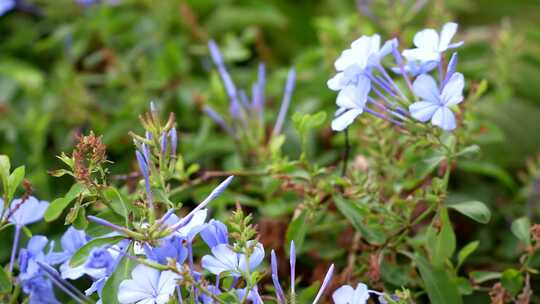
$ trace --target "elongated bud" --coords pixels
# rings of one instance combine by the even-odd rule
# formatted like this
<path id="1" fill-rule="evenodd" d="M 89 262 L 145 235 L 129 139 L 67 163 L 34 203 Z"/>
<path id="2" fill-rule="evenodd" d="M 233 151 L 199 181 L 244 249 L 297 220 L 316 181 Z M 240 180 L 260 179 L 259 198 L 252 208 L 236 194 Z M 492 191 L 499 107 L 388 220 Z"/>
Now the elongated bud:
<path id="1" fill-rule="evenodd" d="M 447 72 L 444 81 L 443 86 L 443 88 L 450 79 L 455 72 L 457 64 L 458 56 L 458 54 L 457 53 L 453 53 L 447 67 Z"/>
<path id="2" fill-rule="evenodd" d="M 160 152 L 163 157 L 165 157 L 166 151 L 168 146 L 167 137 L 167 132 L 163 132 L 161 137 L 161 141 Z"/>
<path id="3" fill-rule="evenodd" d="M 290 104 L 292 95 L 294 88 L 296 76 L 295 68 L 291 68 L 289 71 L 285 87 L 285 89 L 278 117 L 275 123 L 273 131 L 273 135 L 278 135 L 281 131 L 285 118 L 287 112 Z"/>
<path id="4" fill-rule="evenodd" d="M 174 157 L 176 156 L 177 150 L 177 132 L 175 127 L 172 127 L 169 131 L 169 136 L 171 143 L 171 156 Z"/>
<path id="5" fill-rule="evenodd" d="M 218 125 L 226 132 L 232 137 L 234 137 L 235 133 L 233 129 L 227 124 L 219 114 L 210 107 L 206 105 L 203 109 L 204 112 Z"/>
<path id="6" fill-rule="evenodd" d="M 290 250 L 290 269 L 291 289 L 291 295 L 294 296 L 295 294 L 295 273 L 296 257 L 296 253 L 294 241 L 291 241 Z"/>
<path id="7" fill-rule="evenodd" d="M 334 269 L 334 264 L 332 264 L 326 274 L 322 284 L 313 303 L 314 304 L 318 303 L 318 302 L 324 293 L 325 290 L 329 284 L 332 278 L 333 273 Z"/>

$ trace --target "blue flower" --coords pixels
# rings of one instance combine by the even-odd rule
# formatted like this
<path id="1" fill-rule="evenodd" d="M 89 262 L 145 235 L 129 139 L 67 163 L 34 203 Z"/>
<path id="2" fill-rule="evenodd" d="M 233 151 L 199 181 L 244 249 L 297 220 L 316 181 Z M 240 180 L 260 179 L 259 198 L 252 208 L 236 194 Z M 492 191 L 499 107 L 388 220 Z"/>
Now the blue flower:
<path id="1" fill-rule="evenodd" d="M 463 101 L 463 97 L 462 93 L 464 86 L 464 76 L 460 73 L 454 73 L 452 75 L 440 93 L 437 85 L 433 77 L 425 74 L 420 75 L 413 83 L 413 91 L 421 100 L 410 105 L 409 110 L 412 117 L 422 122 L 430 120 L 432 124 L 438 126 L 444 130 L 448 131 L 453 130 L 456 126 L 455 117 L 449 107 L 456 105 Z"/>
<path id="2" fill-rule="evenodd" d="M 405 72 L 413 76 L 415 76 L 429 72 L 438 66 L 438 61 L 431 61 L 421 62 L 417 60 L 408 60 L 407 64 L 403 67 Z M 393 66 L 392 71 L 397 74 L 401 74 L 401 71 L 399 67 L 394 67 Z"/>
<path id="3" fill-rule="evenodd" d="M 13 224 L 17 226 L 23 226 L 31 224 L 41 220 L 49 204 L 47 201 L 40 201 L 36 198 L 30 195 L 26 200 L 22 199 L 14 199 L 11 203 L 8 212 L 7 212 L 9 216 L 8 220 Z"/>
<path id="4" fill-rule="evenodd" d="M 62 237 L 61 242 L 64 257 L 65 261 L 60 267 L 61 277 L 64 279 L 76 279 L 80 277 L 85 273 L 84 269 L 84 265 L 79 266 L 74 268 L 70 267 L 69 262 L 71 258 L 80 248 L 86 244 L 89 240 L 84 231 L 75 229 L 74 227 L 69 227 Z"/>
<path id="5" fill-rule="evenodd" d="M 176 281 L 181 278 L 181 276 L 171 271 L 163 271 L 163 272 L 145 265 L 139 265 L 133 269 L 131 279 L 122 281 L 119 286 L 118 295 L 118 301 L 122 304 L 138 303 L 139 304 L 164 304 L 168 303 L 170 298 L 174 291 L 176 286 Z"/>
<path id="6" fill-rule="evenodd" d="M 0 0 L 0 16 L 1 16 L 5 14 L 16 7 L 16 1 L 14 0 Z"/>
<path id="7" fill-rule="evenodd" d="M 370 296 L 369 291 L 367 285 L 363 284 L 364 283 L 359 283 L 355 289 L 349 285 L 345 285 L 339 288 L 333 293 L 332 298 L 335 304 L 366 304 Z"/>
<path id="8" fill-rule="evenodd" d="M 33 236 L 28 242 L 26 248 L 21 249 L 19 256 L 19 266 L 20 270 L 19 279 L 21 282 L 23 292 L 29 295 L 30 303 L 35 304 L 41 303 L 48 304 L 54 304 L 59 303 L 54 294 L 51 281 L 46 276 L 37 263 L 39 262 L 51 265 L 58 263 L 56 257 L 51 250 L 46 254 L 44 250 L 48 243 L 48 239 L 44 236 Z"/>
<path id="9" fill-rule="evenodd" d="M 211 247 L 212 255 L 205 255 L 202 259 L 202 267 L 212 273 L 217 275 L 222 273 L 226 273 L 234 277 L 239 277 L 249 269 L 251 271 L 258 267 L 264 258 L 265 255 L 263 246 L 258 242 L 254 244 L 255 241 L 250 241 L 246 246 L 254 246 L 252 254 L 247 258 L 245 253 L 236 253 L 228 244 L 220 244 L 212 248 Z M 248 264 L 248 259 L 249 261 L 249 267 Z"/>
<path id="10" fill-rule="evenodd" d="M 213 219 L 207 224 L 206 224 L 204 229 L 200 233 L 202 238 L 209 247 L 212 248 L 220 244 L 228 244 L 228 230 L 226 225 L 219 221 Z"/>
<path id="11" fill-rule="evenodd" d="M 464 42 L 450 43 L 457 30 L 458 26 L 456 23 L 450 22 L 444 25 L 440 34 L 434 29 L 424 29 L 416 34 L 413 41 L 417 48 L 404 50 L 402 54 L 409 60 L 417 60 L 421 62 L 432 61 L 439 61 L 441 53 L 445 52 L 448 49 L 460 47 Z"/>
<path id="12" fill-rule="evenodd" d="M 353 85 L 349 85 L 343 88 L 339 93 L 336 102 L 339 108 L 336 113 L 336 117 L 332 122 L 331 126 L 334 131 L 341 131 L 348 127 L 355 119 L 359 115 L 363 113 L 367 100 L 368 95 L 371 88 L 371 84 L 369 78 L 363 75 L 359 75 L 358 78 L 357 83 Z"/>
<path id="13" fill-rule="evenodd" d="M 353 42 L 350 49 L 346 49 L 335 62 L 335 67 L 337 71 L 343 71 L 350 66 L 356 65 L 362 70 L 366 68 L 378 65 L 383 57 L 389 54 L 393 47 L 397 45 L 397 40 L 393 39 L 386 42 L 381 49 L 380 44 L 380 36 L 376 34 L 372 36 L 363 36 Z"/>
<path id="14" fill-rule="evenodd" d="M 144 249 L 145 255 L 150 259 L 162 264 L 168 264 L 167 259 L 174 259 L 178 263 L 183 263 L 187 256 L 188 252 L 187 248 L 183 244 L 184 239 L 176 235 L 174 235 L 169 237 L 162 239 L 158 247 L 152 247 L 146 244 L 145 243 Z"/>
<path id="15" fill-rule="evenodd" d="M 188 222 L 180 226 L 173 234 L 185 239 L 191 243 L 198 233 L 202 231 L 205 227 L 205 222 L 207 215 L 207 209 L 195 211 L 189 220 L 188 218 Z M 174 214 L 170 214 L 164 222 L 164 224 L 168 226 L 173 227 L 177 226 L 181 221 L 179 217 Z"/>
<path id="16" fill-rule="evenodd" d="M 236 289 L 236 293 L 239 299 L 244 299 L 244 297 L 252 303 L 255 304 L 264 304 L 264 303 L 260 295 L 256 286 L 249 291 L 247 296 L 245 295 L 246 291 L 247 288 L 240 289 Z"/>

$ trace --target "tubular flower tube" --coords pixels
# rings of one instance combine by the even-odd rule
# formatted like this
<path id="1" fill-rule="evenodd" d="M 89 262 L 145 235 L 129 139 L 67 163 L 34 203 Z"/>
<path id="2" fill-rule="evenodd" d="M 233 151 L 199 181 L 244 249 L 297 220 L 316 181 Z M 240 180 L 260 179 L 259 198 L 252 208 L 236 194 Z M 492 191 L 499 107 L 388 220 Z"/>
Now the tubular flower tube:
<path id="1" fill-rule="evenodd" d="M 224 62 L 223 57 L 215 41 L 211 40 L 208 44 L 212 60 L 218 69 L 219 74 L 223 82 L 225 89 L 230 101 L 231 105 L 232 114 L 239 108 L 238 94 L 237 90 L 225 66 Z"/>
<path id="2" fill-rule="evenodd" d="M 204 112 L 217 124 L 226 132 L 232 137 L 234 137 L 235 133 L 233 129 L 229 126 L 219 114 L 210 107 L 206 105 L 203 109 Z"/>
<path id="3" fill-rule="evenodd" d="M 294 88 L 296 76 L 296 73 L 294 69 L 291 69 L 288 74 L 284 93 L 278 117 L 275 123 L 273 131 L 273 135 L 278 135 L 281 131 L 284 121 L 287 112 L 290 104 L 292 95 Z"/>
<path id="4" fill-rule="evenodd" d="M 286 300 L 285 295 L 281 286 L 279 282 L 279 279 L 277 267 L 277 260 L 274 249 L 271 252 L 271 275 L 277 299 L 280 304 L 285 304 Z"/>
<path id="5" fill-rule="evenodd" d="M 291 289 L 291 296 L 294 296 L 295 294 L 295 275 L 296 257 L 296 253 L 294 241 L 291 241 L 290 250 L 290 269 Z"/>
<path id="6" fill-rule="evenodd" d="M 150 178 L 148 165 L 143 156 L 139 151 L 136 151 L 136 156 L 139 167 L 144 179 L 146 192 L 147 194 L 149 208 L 152 210 L 154 209 L 153 202 L 153 198 L 151 190 Z"/>
<path id="7" fill-rule="evenodd" d="M 230 176 L 222 182 L 196 207 L 189 213 L 184 217 L 175 225 L 170 229 L 175 232 L 191 220 L 192 216 L 200 210 L 206 207 L 209 203 L 220 195 L 229 185 L 233 181 L 234 176 Z"/>

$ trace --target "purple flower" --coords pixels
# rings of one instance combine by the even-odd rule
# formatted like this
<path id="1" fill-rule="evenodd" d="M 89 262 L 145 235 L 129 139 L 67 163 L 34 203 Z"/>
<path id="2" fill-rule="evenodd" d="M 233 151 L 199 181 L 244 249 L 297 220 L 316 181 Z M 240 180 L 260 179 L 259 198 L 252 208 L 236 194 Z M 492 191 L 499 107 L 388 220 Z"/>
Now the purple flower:
<path id="1" fill-rule="evenodd" d="M 209 247 L 212 248 L 220 244 L 228 244 L 228 230 L 226 225 L 221 222 L 217 220 L 212 219 L 209 223 L 205 225 L 205 227 L 200 233 L 202 238 Z"/>
<path id="2" fill-rule="evenodd" d="M 464 42 L 450 43 L 457 30 L 458 26 L 456 23 L 450 22 L 444 25 L 440 34 L 434 29 L 424 29 L 416 34 L 413 41 L 416 48 L 412 49 L 404 50 L 402 54 L 409 60 L 417 60 L 421 62 L 432 61 L 439 61 L 441 54 L 448 49 L 460 47 Z"/>
<path id="3" fill-rule="evenodd" d="M 463 101 L 463 97 L 462 93 L 464 86 L 464 79 L 462 73 L 454 73 L 440 92 L 435 80 L 431 76 L 424 74 L 420 75 L 413 83 L 413 88 L 414 92 L 421 100 L 410 105 L 409 109 L 411 116 L 420 121 L 425 122 L 431 119 L 431 123 L 447 131 L 453 130 L 456 126 L 455 117 L 449 107 L 456 105 Z"/>
<path id="4" fill-rule="evenodd" d="M 10 205 L 10 207 L 7 213 L 10 214 L 8 220 L 13 224 L 17 226 L 22 226 L 31 224 L 41 220 L 49 204 L 47 201 L 39 201 L 36 197 L 30 196 L 23 203 L 23 199 L 14 199 Z"/>
<path id="5" fill-rule="evenodd" d="M 202 259 L 202 267 L 212 273 L 218 275 L 222 273 L 226 273 L 234 277 L 239 277 L 249 269 L 251 271 L 258 267 L 264 258 L 264 249 L 261 243 L 250 241 L 246 246 L 252 246 L 254 245 L 252 254 L 248 258 L 245 253 L 238 253 L 232 250 L 230 246 L 226 244 L 220 244 L 212 248 L 211 247 L 212 255 L 205 255 Z M 249 265 L 247 264 L 249 259 Z"/>
<path id="6" fill-rule="evenodd" d="M 168 303 L 170 298 L 174 291 L 176 286 L 176 281 L 181 278 L 181 276 L 171 271 L 160 271 L 145 265 L 139 265 L 133 269 L 131 279 L 122 281 L 119 286 L 118 293 L 118 301 L 122 304 L 138 303 L 139 304 L 164 304 Z"/>
<path id="7" fill-rule="evenodd" d="M 244 297 L 252 303 L 255 304 L 264 304 L 264 303 L 260 295 L 256 286 L 249 291 L 247 296 L 245 295 L 246 291 L 246 288 L 240 289 L 236 289 L 236 293 L 239 299 L 243 299 Z"/>

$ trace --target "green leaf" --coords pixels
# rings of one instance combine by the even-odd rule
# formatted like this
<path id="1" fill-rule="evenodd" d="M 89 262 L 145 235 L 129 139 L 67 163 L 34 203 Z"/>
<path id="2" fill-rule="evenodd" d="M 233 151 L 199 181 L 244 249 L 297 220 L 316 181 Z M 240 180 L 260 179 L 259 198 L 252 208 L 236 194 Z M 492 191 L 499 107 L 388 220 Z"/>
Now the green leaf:
<path id="1" fill-rule="evenodd" d="M 24 166 L 20 166 L 14 170 L 8 178 L 8 185 L 9 189 L 8 193 L 8 197 L 7 201 L 11 201 L 13 198 L 16 190 L 19 186 L 24 178 L 25 174 L 25 168 Z"/>
<path id="2" fill-rule="evenodd" d="M 102 293 L 102 302 L 109 304 L 115 304 L 119 303 L 117 298 L 118 294 L 118 288 L 121 282 L 131 277 L 131 273 L 133 269 L 136 265 L 136 262 L 126 256 L 124 256 L 119 263 L 115 270 L 112 274 L 107 280 L 103 288 Z M 132 251 L 131 250 L 131 245 L 128 250 Z"/>
<path id="3" fill-rule="evenodd" d="M 437 267 L 430 265 L 424 257 L 417 255 L 415 261 L 417 265 L 431 303 L 436 304 L 462 304 L 462 299 L 459 293 L 457 284 L 450 277 L 443 267 Z"/>
<path id="4" fill-rule="evenodd" d="M 531 225 L 529 219 L 525 217 L 523 217 L 513 221 L 511 225 L 511 230 L 514 235 L 520 240 L 529 245 L 531 244 L 531 238 L 530 233 Z"/>
<path id="5" fill-rule="evenodd" d="M 473 293 L 473 288 L 471 282 L 467 279 L 462 277 L 458 277 L 457 280 L 457 284 L 460 294 L 465 295 L 469 295 Z"/>
<path id="6" fill-rule="evenodd" d="M 9 174 L 11 166 L 9 158 L 5 155 L 0 155 L 0 180 L 4 189 L 4 192 L 7 193 L 9 192 L 9 181 L 8 183 Z"/>
<path id="7" fill-rule="evenodd" d="M 12 283 L 8 275 L 4 269 L 4 268 L 0 266 L 0 293 L 8 293 L 11 291 L 12 287 Z"/>
<path id="8" fill-rule="evenodd" d="M 364 218 L 366 214 L 366 211 L 361 209 L 356 203 L 346 200 L 339 195 L 334 195 L 334 201 L 338 209 L 349 221 L 362 235 L 369 243 L 376 245 L 380 245 L 384 243 L 386 239 L 385 235 L 373 229 L 371 229 L 364 222 Z"/>
<path id="9" fill-rule="evenodd" d="M 448 217 L 448 213 L 446 208 L 442 208 L 440 215 L 441 223 L 441 229 L 435 240 L 434 247 L 432 251 L 433 257 L 432 255 L 433 265 L 443 265 L 447 259 L 451 258 L 455 250 L 456 244 L 456 238 L 453 229 L 452 225 Z"/>
<path id="10" fill-rule="evenodd" d="M 461 268 L 460 267 L 467 258 L 470 255 L 478 248 L 479 242 L 480 241 L 474 241 L 472 242 L 471 242 L 462 248 L 458 253 L 458 261 L 457 268 Z"/>
<path id="11" fill-rule="evenodd" d="M 49 205 L 44 215 L 45 221 L 50 222 L 56 220 L 74 199 L 85 190 L 84 186 L 78 183 L 77 183 L 72 186 L 68 192 L 64 197 L 53 200 Z"/>
<path id="12" fill-rule="evenodd" d="M 522 275 L 518 270 L 514 269 L 507 269 L 502 273 L 501 282 L 504 288 L 510 292 L 513 296 L 516 296 L 521 290 L 522 289 L 524 280 Z"/>
<path id="13" fill-rule="evenodd" d="M 306 210 L 303 210 L 289 225 L 287 229 L 286 236 L 287 244 L 291 244 L 289 243 L 294 239 L 296 250 L 300 252 L 307 232 L 308 222 L 308 214 Z"/>
<path id="14" fill-rule="evenodd" d="M 125 218 L 127 218 L 130 209 L 133 209 L 133 206 L 128 205 L 126 200 L 123 196 L 116 188 L 112 187 L 107 187 L 109 188 L 105 189 L 103 193 L 105 197 L 110 203 L 111 209 L 116 213 L 121 216 Z"/>
<path id="15" fill-rule="evenodd" d="M 481 271 L 473 271 L 469 273 L 469 277 L 475 282 L 473 283 L 479 284 L 483 283 L 487 281 L 494 280 L 501 278 L 501 273 L 497 272 Z"/>
<path id="16" fill-rule="evenodd" d="M 464 202 L 448 204 L 447 203 L 447 207 L 453 209 L 470 218 L 482 224 L 486 224 L 490 221 L 491 217 L 491 213 L 488 207 L 483 203 L 479 201 L 466 201 Z"/>
<path id="17" fill-rule="evenodd" d="M 72 257 L 70 261 L 70 267 L 76 267 L 82 265 L 87 259 L 89 255 L 93 248 L 117 243 L 126 238 L 123 236 L 115 236 L 111 237 L 97 238 L 92 240 L 87 243 L 76 252 Z"/>

